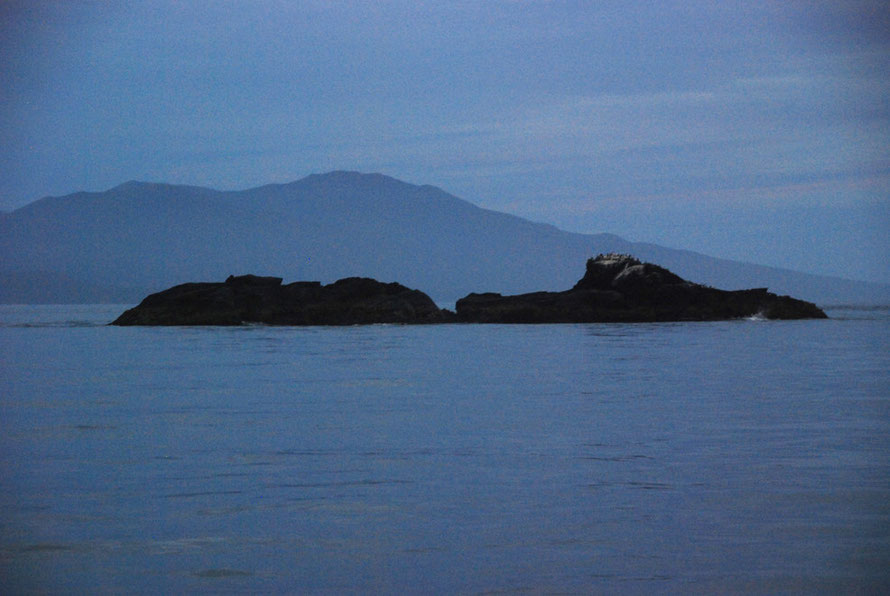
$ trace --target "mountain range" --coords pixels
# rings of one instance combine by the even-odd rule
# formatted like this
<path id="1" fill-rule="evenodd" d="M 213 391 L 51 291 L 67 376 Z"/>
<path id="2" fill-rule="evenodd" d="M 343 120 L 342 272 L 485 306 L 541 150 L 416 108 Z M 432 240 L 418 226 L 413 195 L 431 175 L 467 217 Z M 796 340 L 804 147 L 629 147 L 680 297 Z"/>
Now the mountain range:
<path id="1" fill-rule="evenodd" d="M 768 287 L 773 292 L 825 304 L 890 302 L 890 285 L 853 281 L 722 259 L 646 243 L 631 242 L 611 234 L 578 234 L 476 206 L 433 186 L 409 184 L 384 175 L 340 171 L 309 176 L 293 183 L 268 185 L 241 191 L 220 191 L 199 187 L 138 182 L 129 182 L 103 192 L 80 192 L 60 197 L 46 197 L 9 213 L 0 213 L 0 303 L 137 302 L 148 293 L 189 281 L 220 281 L 232 274 L 274 275 L 290 280 L 314 280 L 329 283 L 343 277 L 364 276 L 420 289 L 445 305 L 471 292 L 492 291 L 506 294 L 570 288 L 582 274 L 587 259 L 601 252 L 627 253 L 670 269 L 687 279 L 725 289 Z"/>

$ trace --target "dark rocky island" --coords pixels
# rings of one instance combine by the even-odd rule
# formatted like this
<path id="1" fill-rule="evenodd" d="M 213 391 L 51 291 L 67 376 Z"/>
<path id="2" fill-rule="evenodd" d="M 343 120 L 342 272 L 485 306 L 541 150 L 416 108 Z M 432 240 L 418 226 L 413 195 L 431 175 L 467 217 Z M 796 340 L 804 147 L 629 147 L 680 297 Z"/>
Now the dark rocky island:
<path id="1" fill-rule="evenodd" d="M 328 285 L 317 282 L 299 282 L 282 285 L 282 278 L 247 275 L 229 278 L 223 283 L 186 283 L 149 296 L 137 306 L 123 313 L 112 325 L 235 325 L 257 323 L 276 325 L 345 325 L 387 323 L 420 324 L 453 322 L 476 323 L 550 323 L 708 321 L 760 316 L 769 319 L 827 318 L 825 313 L 814 304 L 786 296 L 777 296 L 763 288 L 733 291 L 721 290 L 686 281 L 661 266 L 642 262 L 628 255 L 607 254 L 588 260 L 585 276 L 572 288 L 562 292 L 539 292 L 509 296 L 492 293 L 471 293 L 456 303 L 456 313 L 439 308 L 425 293 L 394 283 L 384 283 L 368 278 L 347 278 Z"/>
<path id="2" fill-rule="evenodd" d="M 147 297 L 136 307 L 128 310 L 114 321 L 112 325 L 236 325 L 256 323 L 275 325 L 344 325 L 386 323 L 408 323 L 415 324 L 444 322 L 454 315 L 448 311 L 440 310 L 425 293 L 394 283 L 384 283 L 368 278 L 347 278 L 328 285 L 317 282 L 299 282 L 283 285 L 281 277 L 229 276 L 224 283 L 190 283 L 179 285 Z"/>
<path id="3" fill-rule="evenodd" d="M 561 292 L 539 292 L 510 296 L 493 293 L 471 294 L 456 303 L 458 320 L 481 323 L 539 323 L 693 321 L 721 320 L 757 316 L 772 319 L 827 318 L 824 312 L 814 304 L 786 296 L 777 296 L 763 288 L 734 291 L 720 290 L 686 281 L 668 270 L 656 265 L 642 262 L 629 255 L 607 254 L 588 260 L 585 276 L 571 289 Z"/>

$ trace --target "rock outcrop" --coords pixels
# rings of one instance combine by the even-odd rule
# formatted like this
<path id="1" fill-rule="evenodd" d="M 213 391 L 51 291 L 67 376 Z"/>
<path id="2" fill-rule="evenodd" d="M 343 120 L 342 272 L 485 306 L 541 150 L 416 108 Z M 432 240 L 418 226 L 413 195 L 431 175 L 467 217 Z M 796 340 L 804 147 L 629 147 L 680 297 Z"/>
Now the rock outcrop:
<path id="1" fill-rule="evenodd" d="M 825 313 L 814 304 L 785 296 L 778 296 L 762 288 L 734 291 L 720 290 L 686 281 L 668 270 L 653 264 L 641 262 L 630 255 L 607 254 L 588 260 L 585 276 L 571 289 L 561 292 L 539 292 L 510 296 L 493 293 L 470 294 L 455 304 L 459 321 L 479 323 L 526 323 L 692 321 L 720 320 L 757 316 L 772 319 L 826 318 Z"/>
<path id="2" fill-rule="evenodd" d="M 231 276 L 223 283 L 186 283 L 148 296 L 137 306 L 126 311 L 111 324 L 118 325 L 234 325 L 257 323 L 276 325 L 344 325 L 386 323 L 437 323 L 452 319 L 453 313 L 439 309 L 425 293 L 394 283 L 384 283 L 368 278 L 347 278 L 328 285 L 317 282 L 299 282 L 283 285 L 280 277 Z"/>
<path id="3" fill-rule="evenodd" d="M 762 288 L 734 291 L 721 290 L 686 281 L 664 268 L 640 261 L 629 255 L 607 254 L 588 260 L 585 275 L 572 289 L 561 292 L 539 292 L 510 296 L 494 293 L 470 294 L 456 302 L 456 313 L 438 308 L 425 293 L 394 283 L 383 283 L 372 279 L 351 277 L 326 285 L 316 282 L 299 282 L 283 285 L 279 277 L 231 276 L 223 283 L 188 283 L 148 296 L 137 307 L 127 310 L 112 325 L 235 325 L 257 323 L 276 325 L 346 325 L 384 323 L 423 324 L 453 322 L 476 323 L 582 323 L 605 322 L 706 321 L 757 316 L 770 319 L 826 318 L 825 313 L 814 304 L 786 296 L 778 296 Z"/>

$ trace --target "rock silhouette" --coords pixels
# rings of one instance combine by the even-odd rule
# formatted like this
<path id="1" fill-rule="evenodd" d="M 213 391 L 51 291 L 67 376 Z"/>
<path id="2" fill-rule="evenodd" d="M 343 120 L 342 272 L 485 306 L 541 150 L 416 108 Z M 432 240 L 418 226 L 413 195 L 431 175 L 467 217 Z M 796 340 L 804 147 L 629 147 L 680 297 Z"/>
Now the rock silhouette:
<path id="1" fill-rule="evenodd" d="M 771 319 L 826 318 L 825 313 L 814 304 L 785 296 L 778 296 L 762 288 L 734 291 L 721 290 L 690 282 L 657 265 L 642 262 L 629 255 L 607 254 L 588 260 L 585 276 L 571 289 L 561 292 L 539 292 L 510 296 L 493 293 L 471 294 L 456 303 L 457 318 L 462 321 L 484 323 L 640 322 L 653 321 L 693 321 L 720 320 L 756 316 Z"/>
<path id="2" fill-rule="evenodd" d="M 127 310 L 112 325 L 237 325 L 255 323 L 278 325 L 344 325 L 386 323 L 428 323 L 443 322 L 450 313 L 440 310 L 425 293 L 394 283 L 383 283 L 372 279 L 355 277 L 342 279 L 326 286 L 318 282 L 298 282 L 282 285 L 282 277 L 231 276 L 223 283 L 188 283 L 148 296 L 137 307 Z"/>
<path id="3" fill-rule="evenodd" d="M 603 322 L 706 321 L 758 316 L 769 319 L 826 318 L 825 313 L 814 304 L 786 296 L 778 296 L 762 288 L 734 291 L 721 290 L 686 281 L 663 267 L 640 261 L 629 255 L 607 254 L 588 260 L 585 275 L 572 289 L 561 292 L 538 292 L 509 296 L 493 293 L 472 293 L 456 302 L 456 313 L 438 308 L 428 295 L 396 283 L 384 283 L 368 278 L 349 277 L 325 286 L 318 282 L 296 282 L 282 286 L 282 278 L 247 275 L 229 278 L 223 283 L 188 283 L 148 296 L 137 307 L 127 310 L 112 325 L 235 325 L 257 323 L 276 325 L 346 325 L 384 323 L 424 324 L 453 322 L 474 323 L 578 323 Z"/>

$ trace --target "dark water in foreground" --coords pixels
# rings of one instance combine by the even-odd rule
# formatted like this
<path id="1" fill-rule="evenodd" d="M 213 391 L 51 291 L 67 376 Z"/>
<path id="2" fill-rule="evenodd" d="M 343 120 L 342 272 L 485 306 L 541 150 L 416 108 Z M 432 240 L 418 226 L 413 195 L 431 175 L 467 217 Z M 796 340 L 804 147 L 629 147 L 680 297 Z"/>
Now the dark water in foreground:
<path id="1" fill-rule="evenodd" d="M 742 321 L 686 324 L 291 328 L 113 328 L 103 326 L 121 307 L 0 307 L 0 593 L 40 592 L 567 593 L 881 592 L 890 589 L 890 310 L 828 311 L 834 320 L 790 322 Z"/>

